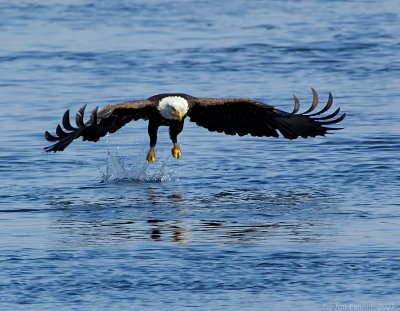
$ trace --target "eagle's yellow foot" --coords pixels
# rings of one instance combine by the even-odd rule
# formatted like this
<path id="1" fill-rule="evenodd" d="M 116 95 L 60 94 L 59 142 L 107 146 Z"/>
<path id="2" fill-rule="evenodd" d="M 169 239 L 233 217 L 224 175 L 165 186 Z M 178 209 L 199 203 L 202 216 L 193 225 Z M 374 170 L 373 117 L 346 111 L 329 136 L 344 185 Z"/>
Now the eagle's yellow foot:
<path id="1" fill-rule="evenodd" d="M 181 151 L 181 150 L 178 144 L 174 143 L 173 149 L 172 150 L 172 154 L 174 158 L 180 158 L 182 154 Z"/>
<path id="2" fill-rule="evenodd" d="M 146 158 L 148 162 L 155 162 L 155 152 L 154 147 L 151 147 L 147 154 L 147 158 Z"/>

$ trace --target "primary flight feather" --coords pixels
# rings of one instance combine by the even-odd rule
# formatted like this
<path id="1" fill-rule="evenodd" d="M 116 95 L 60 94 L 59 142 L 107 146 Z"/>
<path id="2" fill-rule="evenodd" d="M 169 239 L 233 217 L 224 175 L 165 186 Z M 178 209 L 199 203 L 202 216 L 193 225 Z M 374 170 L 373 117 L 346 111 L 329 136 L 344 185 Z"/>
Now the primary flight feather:
<path id="1" fill-rule="evenodd" d="M 229 135 L 249 135 L 261 137 L 266 136 L 278 137 L 280 132 L 285 138 L 290 139 L 324 136 L 327 132 L 340 129 L 340 128 L 330 126 L 340 122 L 345 118 L 345 114 L 339 115 L 340 107 L 330 114 L 325 114 L 332 106 L 333 98 L 330 92 L 326 105 L 319 112 L 313 112 L 318 104 L 318 93 L 312 88 L 313 98 L 311 106 L 307 111 L 299 114 L 300 100 L 294 95 L 295 105 L 293 111 L 289 113 L 251 98 L 202 98 L 180 93 L 170 93 L 156 95 L 144 100 L 129 101 L 107 105 L 99 111 L 97 107 L 92 110 L 88 121 L 84 122 L 85 105 L 80 108 L 76 114 L 75 120 L 76 126 L 72 126 L 70 121 L 69 110 L 64 113 L 61 125 L 56 126 L 56 137 L 46 130 L 45 138 L 54 144 L 44 149 L 49 152 L 63 151 L 74 140 L 80 137 L 84 140 L 97 141 L 108 133 L 113 133 L 129 122 L 141 119 L 148 120 L 148 131 L 150 139 L 150 148 L 147 155 L 147 161 L 155 162 L 155 148 L 157 140 L 157 131 L 160 126 L 169 126 L 169 133 L 173 144 L 172 153 L 175 158 L 181 157 L 181 151 L 176 138 L 183 129 L 184 121 L 187 116 L 190 121 L 211 131 L 215 131 Z"/>

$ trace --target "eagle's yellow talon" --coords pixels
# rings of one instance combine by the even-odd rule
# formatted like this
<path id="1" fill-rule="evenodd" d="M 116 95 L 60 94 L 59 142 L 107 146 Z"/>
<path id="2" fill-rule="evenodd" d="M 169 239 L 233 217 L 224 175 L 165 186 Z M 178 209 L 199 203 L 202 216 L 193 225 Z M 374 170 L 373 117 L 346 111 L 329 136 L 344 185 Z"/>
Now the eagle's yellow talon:
<path id="1" fill-rule="evenodd" d="M 172 154 L 174 158 L 180 158 L 182 154 L 181 151 L 181 150 L 178 144 L 174 144 L 174 146 L 172 150 Z"/>
<path id="2" fill-rule="evenodd" d="M 151 147 L 147 154 L 147 158 L 146 158 L 148 162 L 155 162 L 155 152 L 154 147 Z"/>

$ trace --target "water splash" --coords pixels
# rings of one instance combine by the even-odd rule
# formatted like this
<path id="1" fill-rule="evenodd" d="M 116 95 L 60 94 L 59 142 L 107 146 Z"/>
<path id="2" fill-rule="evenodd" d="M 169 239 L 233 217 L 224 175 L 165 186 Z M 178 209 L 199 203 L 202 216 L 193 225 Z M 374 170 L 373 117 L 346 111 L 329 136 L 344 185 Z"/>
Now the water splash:
<path id="1" fill-rule="evenodd" d="M 108 148 L 106 159 L 106 168 L 99 168 L 102 175 L 102 182 L 158 182 L 158 183 L 162 182 L 178 180 L 178 178 L 173 176 L 167 165 L 170 156 L 163 160 L 150 164 L 145 160 L 145 156 L 141 153 L 135 156 L 122 156 L 118 155 L 118 152 L 112 153 Z"/>

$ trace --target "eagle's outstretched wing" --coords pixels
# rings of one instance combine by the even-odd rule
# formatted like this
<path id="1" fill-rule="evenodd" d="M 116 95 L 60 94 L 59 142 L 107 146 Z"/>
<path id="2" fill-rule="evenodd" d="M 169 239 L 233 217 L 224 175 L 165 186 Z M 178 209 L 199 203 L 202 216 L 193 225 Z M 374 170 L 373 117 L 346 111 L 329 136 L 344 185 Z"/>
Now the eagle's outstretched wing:
<path id="1" fill-rule="evenodd" d="M 82 106 L 76 114 L 75 120 L 77 127 L 72 126 L 70 122 L 69 109 L 64 114 L 62 120 L 63 129 L 59 124 L 56 129 L 56 136 L 52 135 L 47 130 L 44 137 L 51 142 L 56 143 L 43 149 L 48 152 L 52 151 L 54 152 L 63 150 L 74 140 L 80 137 L 84 140 L 93 141 L 97 141 L 108 133 L 113 133 L 132 120 L 144 119 L 148 119 L 151 115 L 157 111 L 157 102 L 148 99 L 148 100 L 127 101 L 122 103 L 110 104 L 98 111 L 98 107 L 94 108 L 91 113 L 90 118 L 85 124 L 84 119 L 84 113 L 87 105 Z"/>
<path id="2" fill-rule="evenodd" d="M 312 113 L 318 104 L 318 93 L 312 88 L 313 100 L 311 107 L 306 111 L 302 113 L 298 113 L 300 105 L 299 99 L 294 95 L 295 106 L 293 112 L 289 113 L 278 109 L 250 98 L 198 98 L 190 99 L 190 108 L 188 114 L 190 121 L 194 122 L 198 125 L 206 128 L 211 131 L 223 132 L 229 135 L 233 135 L 237 134 L 241 136 L 249 134 L 253 136 L 268 136 L 279 137 L 278 130 L 286 139 L 295 139 L 299 137 L 305 138 L 325 135 L 328 131 L 341 129 L 336 127 L 328 127 L 332 124 L 338 123 L 345 118 L 345 114 L 338 116 L 340 108 L 336 109 L 333 113 L 326 115 L 322 115 L 331 108 L 333 102 L 333 98 L 330 92 L 327 104 L 320 111 Z"/>

